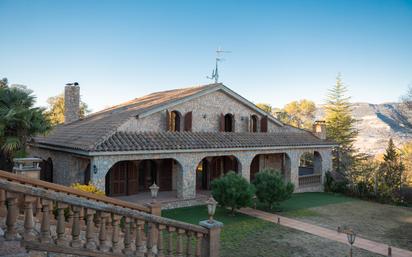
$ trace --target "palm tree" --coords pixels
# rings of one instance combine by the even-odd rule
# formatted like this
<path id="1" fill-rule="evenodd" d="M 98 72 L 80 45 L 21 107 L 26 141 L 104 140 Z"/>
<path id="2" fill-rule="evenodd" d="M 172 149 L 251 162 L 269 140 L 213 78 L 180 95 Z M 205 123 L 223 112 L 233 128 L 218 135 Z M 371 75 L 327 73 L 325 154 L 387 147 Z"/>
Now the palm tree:
<path id="1" fill-rule="evenodd" d="M 29 138 L 35 135 L 45 133 L 51 128 L 50 123 L 44 115 L 44 109 L 42 108 L 34 107 L 35 101 L 35 97 L 32 93 L 32 91 L 23 86 L 0 87 L 0 150 L 4 163 L 0 163 L 2 169 L 11 169 L 12 158 L 17 157 L 24 157 L 26 154 L 26 143 Z"/>

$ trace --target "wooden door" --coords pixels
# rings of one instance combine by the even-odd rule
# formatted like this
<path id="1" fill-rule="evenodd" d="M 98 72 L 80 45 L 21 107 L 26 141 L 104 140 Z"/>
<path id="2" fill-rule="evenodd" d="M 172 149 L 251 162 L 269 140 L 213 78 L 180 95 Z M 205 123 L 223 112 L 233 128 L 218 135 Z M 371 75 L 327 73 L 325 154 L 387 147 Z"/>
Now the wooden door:
<path id="1" fill-rule="evenodd" d="M 222 161 L 221 157 L 218 157 L 214 158 L 211 164 L 210 181 L 210 182 L 217 178 L 219 178 L 221 174 Z"/>
<path id="2" fill-rule="evenodd" d="M 109 192 L 111 196 L 115 196 L 126 195 L 127 191 L 127 163 L 123 162 L 119 162 L 113 166 L 109 172 L 110 176 L 109 175 L 110 187 L 110 192 Z"/>
<path id="3" fill-rule="evenodd" d="M 127 193 L 128 195 L 137 194 L 139 190 L 139 182 L 138 171 L 136 165 L 133 163 L 129 162 L 128 164 L 127 162 Z"/>
<path id="4" fill-rule="evenodd" d="M 159 172 L 159 190 L 162 191 L 171 191 L 172 189 L 172 178 L 173 164 L 174 160 L 172 159 L 166 159 L 162 161 L 162 167 Z"/>

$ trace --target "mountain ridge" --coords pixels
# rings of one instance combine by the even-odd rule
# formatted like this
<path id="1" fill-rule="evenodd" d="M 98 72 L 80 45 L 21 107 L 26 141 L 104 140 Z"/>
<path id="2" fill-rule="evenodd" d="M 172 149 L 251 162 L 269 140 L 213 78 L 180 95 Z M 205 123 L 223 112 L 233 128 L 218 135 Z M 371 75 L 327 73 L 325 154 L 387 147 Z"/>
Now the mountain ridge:
<path id="1" fill-rule="evenodd" d="M 354 145 L 362 152 L 373 155 L 380 154 L 384 152 L 387 146 L 389 138 L 392 138 L 396 146 L 400 147 L 407 142 L 412 140 L 412 110 L 405 110 L 401 103 L 394 102 L 390 102 L 378 104 L 374 104 L 365 102 L 352 103 L 352 112 L 353 116 L 357 121 L 355 127 L 360 131 Z M 318 106 L 316 116 L 319 120 L 324 116 L 324 111 L 323 106 Z"/>

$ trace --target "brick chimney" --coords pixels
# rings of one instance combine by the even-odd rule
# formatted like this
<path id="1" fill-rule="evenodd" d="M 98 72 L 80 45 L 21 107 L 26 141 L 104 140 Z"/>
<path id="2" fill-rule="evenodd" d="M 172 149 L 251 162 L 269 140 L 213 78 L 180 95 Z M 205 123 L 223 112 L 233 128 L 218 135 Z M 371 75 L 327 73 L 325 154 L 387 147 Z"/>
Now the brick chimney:
<path id="1" fill-rule="evenodd" d="M 326 125 L 325 121 L 321 120 L 318 120 L 314 122 L 313 127 L 313 131 L 312 133 L 319 138 L 323 140 L 327 139 L 326 138 Z"/>
<path id="2" fill-rule="evenodd" d="M 80 88 L 78 82 L 73 82 L 75 83 L 67 83 L 65 87 L 64 96 L 64 110 L 65 124 L 73 122 L 79 119 L 80 117 Z"/>

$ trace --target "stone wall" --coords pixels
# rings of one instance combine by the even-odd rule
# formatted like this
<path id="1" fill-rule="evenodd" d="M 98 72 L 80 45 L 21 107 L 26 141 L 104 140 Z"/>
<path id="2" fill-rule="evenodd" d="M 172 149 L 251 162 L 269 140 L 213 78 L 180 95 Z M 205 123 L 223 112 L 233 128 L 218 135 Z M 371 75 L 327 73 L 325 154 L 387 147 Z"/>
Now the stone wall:
<path id="1" fill-rule="evenodd" d="M 46 160 L 50 157 L 53 163 L 53 182 L 61 185 L 69 186 L 74 183 L 84 183 L 85 175 L 84 171 L 85 171 L 90 160 L 86 158 L 68 153 L 32 147 L 28 147 L 28 152 L 30 157 L 37 157 Z"/>
<path id="2" fill-rule="evenodd" d="M 260 119 L 263 117 L 259 113 L 221 91 L 219 91 L 205 95 L 173 107 L 168 111 L 179 111 L 182 116 L 181 123 L 181 128 L 183 128 L 183 116 L 192 110 L 192 131 L 197 132 L 218 132 L 220 127 L 220 115 L 228 113 L 234 114 L 235 120 L 235 132 L 248 132 L 249 121 L 250 115 L 255 115 L 259 118 L 258 127 L 258 132 L 260 129 Z M 166 131 L 166 111 L 161 111 L 145 117 L 136 119 L 135 118 L 131 119 L 120 127 L 119 131 Z M 268 123 L 268 132 L 275 130 L 279 125 L 269 120 Z"/>

